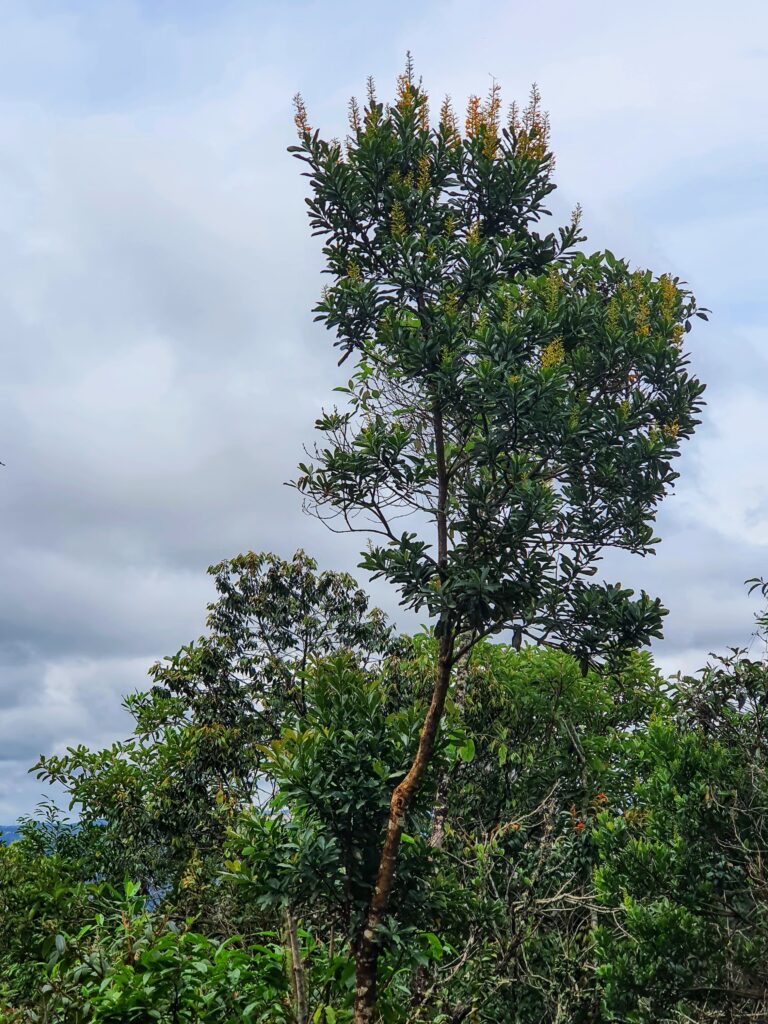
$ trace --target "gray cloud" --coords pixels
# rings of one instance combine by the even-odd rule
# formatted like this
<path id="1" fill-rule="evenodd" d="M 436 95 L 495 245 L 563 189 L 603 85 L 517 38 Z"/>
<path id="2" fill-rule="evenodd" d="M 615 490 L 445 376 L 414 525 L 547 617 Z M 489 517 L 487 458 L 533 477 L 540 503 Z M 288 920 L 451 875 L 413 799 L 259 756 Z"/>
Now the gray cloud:
<path id="1" fill-rule="evenodd" d="M 761 441 L 766 414 L 765 264 L 762 251 L 768 136 L 762 110 L 768 66 L 750 47 L 768 28 L 764 6 L 745 1 L 723 18 L 719 3 L 652 3 L 624 11 L 601 1 L 551 3 L 544 33 L 539 9 L 488 2 L 373 8 L 347 3 L 278 5 L 115 2 L 108 6 L 84 1 L 74 5 L 7 3 L 0 52 L 0 326 L 5 343 L 0 406 L 0 504 L 5 540 L 0 553 L 0 821 L 32 807 L 42 788 L 24 773 L 40 752 L 107 742 L 128 728 L 120 696 L 143 684 L 148 664 L 200 633 L 211 592 L 205 566 L 249 547 L 287 554 L 302 545 L 329 567 L 354 568 L 360 539 L 335 537 L 301 515 L 298 497 L 284 486 L 338 377 L 331 341 L 309 313 L 322 284 L 319 245 L 307 235 L 303 180 L 284 149 L 292 141 L 289 100 L 298 87 L 306 93 L 312 119 L 331 134 L 343 134 L 345 99 L 373 72 L 387 91 L 409 46 L 427 83 L 459 99 L 499 78 L 510 100 L 538 80 L 552 116 L 560 189 L 553 207 L 561 215 L 581 200 L 592 242 L 688 279 L 716 319 L 691 336 L 695 369 L 709 382 L 706 423 L 682 460 L 680 488 L 658 521 L 663 543 L 655 560 L 606 559 L 606 574 L 660 594 L 672 611 L 658 656 L 665 669 L 696 667 L 712 649 L 749 640 L 752 609 L 740 581 L 763 570 L 768 540 L 768 457 Z M 372 596 L 396 614 L 395 597 L 377 584 Z"/>

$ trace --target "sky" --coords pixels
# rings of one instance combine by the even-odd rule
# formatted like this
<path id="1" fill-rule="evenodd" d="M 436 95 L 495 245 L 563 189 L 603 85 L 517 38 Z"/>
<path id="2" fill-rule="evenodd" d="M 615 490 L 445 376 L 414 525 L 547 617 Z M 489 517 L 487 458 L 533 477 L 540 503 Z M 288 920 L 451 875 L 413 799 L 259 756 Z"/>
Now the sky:
<path id="1" fill-rule="evenodd" d="M 244 550 L 310 551 L 324 568 L 355 570 L 360 539 L 334 536 L 303 514 L 296 493 L 285 486 L 312 437 L 314 419 L 341 378 L 331 337 L 310 313 L 322 285 L 320 246 L 308 233 L 300 168 L 285 152 L 294 140 L 290 98 L 301 90 L 313 121 L 329 136 L 344 134 L 346 102 L 374 74 L 382 97 L 390 95 L 408 49 L 431 95 L 451 94 L 457 107 L 498 79 L 506 100 L 524 100 L 534 80 L 550 113 L 559 187 L 551 207 L 563 218 L 580 201 L 590 248 L 608 248 L 638 265 L 682 276 L 714 316 L 688 336 L 693 368 L 707 384 L 705 420 L 679 463 L 680 482 L 658 517 L 661 545 L 653 559 L 609 558 L 605 575 L 661 596 L 670 612 L 656 656 L 664 671 L 695 670 L 711 652 L 750 643 L 755 609 L 743 580 L 768 572 L 768 277 L 764 240 L 768 232 L 768 5 L 752 0 L 727 5 L 711 0 L 619 4 L 600 0 L 400 2 L 193 0 L 0 0 L 0 460 L 0 823 L 30 812 L 47 788 L 27 771 L 41 753 L 62 753 L 70 744 L 105 745 L 129 732 L 122 696 L 144 685 L 149 665 L 201 634 L 212 589 L 205 567 Z M 375 602 L 396 613 L 395 595 L 376 585 Z"/>

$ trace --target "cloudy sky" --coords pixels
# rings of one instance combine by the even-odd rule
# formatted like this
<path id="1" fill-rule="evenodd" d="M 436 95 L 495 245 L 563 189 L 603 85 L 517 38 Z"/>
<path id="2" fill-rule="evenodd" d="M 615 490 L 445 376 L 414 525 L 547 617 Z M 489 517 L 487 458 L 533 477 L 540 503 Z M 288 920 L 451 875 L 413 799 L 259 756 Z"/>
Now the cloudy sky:
<path id="1" fill-rule="evenodd" d="M 293 142 L 290 98 L 301 89 L 315 124 L 342 135 L 346 102 L 372 72 L 385 94 L 410 48 L 430 93 L 463 99 L 498 78 L 507 100 L 523 98 L 536 80 L 552 117 L 560 212 L 581 201 L 590 242 L 653 268 L 682 275 L 715 316 L 689 336 L 695 369 L 708 384 L 706 422 L 681 461 L 682 480 L 658 521 L 663 542 L 655 559 L 612 561 L 608 574 L 661 595 L 671 612 L 658 656 L 665 669 L 697 667 L 711 650 L 749 642 L 754 608 L 742 586 L 746 577 L 768 572 L 768 300 L 765 239 L 768 234 L 768 7 L 760 0 L 682 0 L 625 5 L 601 0 L 389 2 L 214 0 L 0 0 L 0 336 L 3 348 L 0 413 L 0 506 L 3 525 L 0 651 L 0 823 L 32 809 L 43 788 L 25 772 L 38 755 L 76 743 L 103 744 L 127 731 L 120 696 L 144 683 L 147 665 L 200 633 L 210 592 L 205 567 L 249 547 L 288 555 L 301 544 L 327 567 L 353 568 L 359 540 L 334 537 L 301 515 L 296 495 L 286 487 L 317 412 L 339 377 L 330 338 L 309 313 L 321 285 L 318 246 L 309 237 L 303 209 L 304 182 L 284 148 Z M 379 588 L 376 599 L 392 609 L 393 599 Z"/>

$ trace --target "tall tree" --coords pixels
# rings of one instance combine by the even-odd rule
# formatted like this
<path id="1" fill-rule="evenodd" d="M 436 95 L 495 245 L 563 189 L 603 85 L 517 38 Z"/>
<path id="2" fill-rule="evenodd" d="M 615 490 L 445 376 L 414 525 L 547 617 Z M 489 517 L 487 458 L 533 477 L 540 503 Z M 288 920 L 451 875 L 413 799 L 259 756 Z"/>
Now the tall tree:
<path id="1" fill-rule="evenodd" d="M 583 253 L 578 209 L 569 225 L 547 234 L 538 229 L 553 187 L 548 122 L 535 89 L 522 112 L 513 105 L 505 122 L 495 82 L 486 100 L 470 97 L 463 133 L 447 99 L 435 124 L 409 58 L 392 105 L 381 104 L 370 81 L 365 106 L 351 100 L 347 141 L 325 141 L 311 126 L 301 97 L 295 102 L 299 144 L 291 150 L 308 167 L 310 225 L 323 239 L 329 284 L 316 310 L 317 319 L 336 332 L 342 362 L 351 356 L 355 369 L 343 388 L 347 406 L 326 411 L 316 424 L 324 439 L 296 482 L 310 509 L 339 529 L 371 533 L 362 566 L 398 587 L 404 606 L 430 614 L 439 642 L 434 688 L 416 756 L 393 790 L 377 878 L 357 945 L 357 1022 L 372 1020 L 376 1001 L 376 963 L 406 816 L 430 760 L 456 661 L 481 637 L 507 629 L 545 644 L 569 647 L 585 665 L 660 636 L 661 603 L 612 584 L 589 582 L 602 551 L 611 546 L 644 555 L 652 550 L 654 512 L 677 475 L 672 467 L 681 442 L 693 432 L 703 387 L 689 372 L 682 344 L 693 315 L 706 316 L 676 277 L 635 270 L 609 252 Z"/>

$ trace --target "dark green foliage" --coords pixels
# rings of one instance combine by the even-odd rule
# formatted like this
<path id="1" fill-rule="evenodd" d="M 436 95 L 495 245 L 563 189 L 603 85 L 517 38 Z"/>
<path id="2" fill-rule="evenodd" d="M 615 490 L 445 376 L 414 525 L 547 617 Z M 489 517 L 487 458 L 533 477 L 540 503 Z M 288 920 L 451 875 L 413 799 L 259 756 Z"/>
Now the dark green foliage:
<path id="1" fill-rule="evenodd" d="M 201 892 L 209 893 L 211 927 L 230 935 L 227 918 L 231 908 L 221 903 L 215 882 L 224 838 L 242 808 L 249 806 L 258 794 L 257 780 L 263 770 L 264 746 L 303 713 L 307 673 L 314 660 L 343 649 L 362 664 L 378 659 L 390 644 L 390 630 L 379 610 L 368 611 L 368 599 L 348 575 L 329 572 L 317 573 L 315 562 L 300 551 L 288 562 L 269 554 L 248 553 L 210 568 L 219 596 L 209 607 L 208 634 L 152 668 L 153 689 L 127 698 L 126 705 L 136 721 L 134 736 L 103 751 L 74 748 L 63 756 L 40 759 L 38 775 L 64 784 L 82 822 L 107 822 L 99 833 L 97 874 L 118 885 L 127 876 L 141 883 L 144 892 L 154 897 L 170 892 L 184 905 L 184 893 L 194 888 L 194 911 L 201 913 Z"/>
<path id="2" fill-rule="evenodd" d="M 409 820 L 380 962 L 380 1019 L 384 1022 L 473 1020 L 487 1024 L 536 1024 L 550 1022 L 758 1021 L 768 1008 L 768 927 L 764 852 L 768 841 L 766 750 L 768 671 L 740 655 L 712 666 L 700 677 L 663 685 L 646 656 L 632 656 L 619 675 L 582 671 L 578 661 L 560 652 L 484 644 L 475 649 L 455 699 L 448 706 L 435 760 Z M 239 818 L 230 810 L 217 847 L 207 846 L 208 870 L 164 891 L 150 907 L 134 883 L 119 891 L 93 877 L 113 823 L 74 830 L 54 818 L 25 824 L 21 841 L 0 851 L 0 964 L 6 1001 L 28 1021 L 286 1021 L 296 1021 L 287 912 L 299 922 L 294 935 L 310 1009 L 319 1021 L 351 1021 L 354 982 L 353 939 L 376 868 L 375 845 L 393 781 L 413 749 L 435 655 L 434 638 L 400 640 L 396 652 L 372 661 L 342 650 L 307 662 L 302 710 L 291 699 L 283 711 L 281 735 L 259 745 L 260 805 Z M 155 780 L 172 760 L 159 733 L 143 768 Z M 125 864 L 145 865 L 146 849 L 136 841 L 124 843 Z M 434 846 L 434 803 L 447 803 L 442 842 Z"/>
<path id="3" fill-rule="evenodd" d="M 527 108 L 504 124 L 496 85 L 485 103 L 471 98 L 463 138 L 447 104 L 435 126 L 430 120 L 427 96 L 408 65 L 394 104 L 385 107 L 372 92 L 362 113 L 353 104 L 347 143 L 326 142 L 309 125 L 301 102 L 297 114 L 300 142 L 293 152 L 308 167 L 310 222 L 322 239 L 330 282 L 316 311 L 356 366 L 342 392 L 347 408 L 330 410 L 316 423 L 324 438 L 297 483 L 312 510 L 346 528 L 367 530 L 375 538 L 363 567 L 394 582 L 408 607 L 428 610 L 440 630 L 491 632 L 510 625 L 535 638 L 563 643 L 584 658 L 637 646 L 660 632 L 661 606 L 644 595 L 633 601 L 630 590 L 587 582 L 602 548 L 613 546 L 641 554 L 652 550 L 654 510 L 677 476 L 672 467 L 681 441 L 693 433 L 703 386 L 689 375 L 682 342 L 693 315 L 704 315 L 677 279 L 634 270 L 608 252 L 583 254 L 578 215 L 568 227 L 546 235 L 538 229 L 553 182 L 547 123 L 535 91 Z M 443 516 L 447 536 L 445 557 L 435 547 Z"/>

